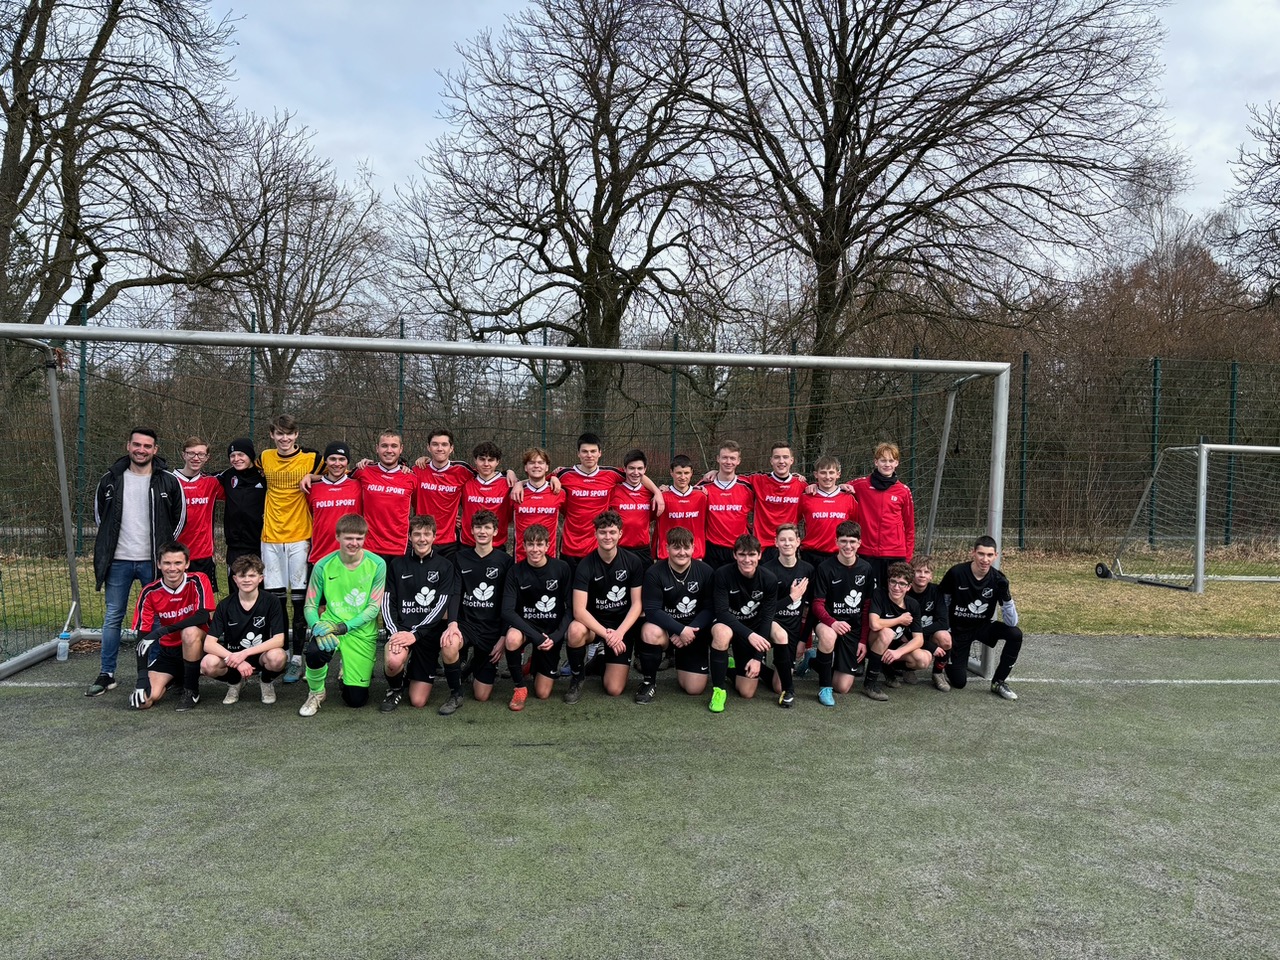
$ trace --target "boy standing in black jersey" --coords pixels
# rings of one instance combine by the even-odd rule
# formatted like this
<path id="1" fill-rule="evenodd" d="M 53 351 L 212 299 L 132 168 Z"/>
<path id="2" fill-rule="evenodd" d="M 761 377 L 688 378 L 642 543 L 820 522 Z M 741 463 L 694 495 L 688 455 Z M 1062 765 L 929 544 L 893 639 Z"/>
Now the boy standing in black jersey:
<path id="1" fill-rule="evenodd" d="M 952 647 L 947 673 L 951 686 L 961 690 L 967 683 L 967 668 L 971 646 L 976 641 L 994 649 L 999 640 L 1004 640 L 999 662 L 992 678 L 991 692 L 1005 700 L 1016 701 L 1019 696 L 1006 683 L 1021 649 L 1023 633 L 1017 626 L 1018 617 L 1008 580 L 994 564 L 998 556 L 997 542 L 990 536 L 982 536 L 976 539 L 969 563 L 953 566 L 944 576 L 939 588 L 951 627 Z M 1003 622 L 994 620 L 997 604 L 1000 608 Z"/>
<path id="2" fill-rule="evenodd" d="M 549 555 L 552 538 L 549 529 L 541 524 L 532 524 L 523 530 L 522 541 L 524 559 L 515 564 L 506 577 L 501 613 L 508 628 L 505 637 L 506 660 L 515 686 L 509 708 L 515 712 L 524 708 L 528 692 L 523 673 L 522 652 L 525 644 L 534 644 L 531 662 L 535 694 L 540 701 L 549 698 L 559 670 L 561 648 L 573 618 L 571 577 L 568 564 Z"/>
<path id="3" fill-rule="evenodd" d="M 665 536 L 667 559 L 651 566 L 646 573 L 642 590 L 642 599 L 645 621 L 642 627 L 639 657 L 643 680 L 634 700 L 640 704 L 650 703 L 656 694 L 656 680 L 663 653 L 670 646 L 674 647 L 678 681 L 687 694 L 700 695 L 705 689 L 709 666 L 710 628 L 713 617 L 712 604 L 712 567 L 694 558 L 695 538 L 690 529 L 674 527 L 667 530 Z"/>
<path id="4" fill-rule="evenodd" d="M 623 521 L 616 511 L 607 510 L 595 517 L 593 522 L 598 548 L 581 559 L 576 569 L 573 596 L 574 619 L 568 630 L 568 658 L 573 677 L 563 699 L 571 705 L 580 699 L 586 644 L 595 640 L 603 641 L 605 664 L 603 680 L 605 692 L 612 696 L 619 696 L 625 688 L 635 645 L 639 639 L 639 625 L 642 609 L 642 564 L 634 554 L 619 547 Z"/>

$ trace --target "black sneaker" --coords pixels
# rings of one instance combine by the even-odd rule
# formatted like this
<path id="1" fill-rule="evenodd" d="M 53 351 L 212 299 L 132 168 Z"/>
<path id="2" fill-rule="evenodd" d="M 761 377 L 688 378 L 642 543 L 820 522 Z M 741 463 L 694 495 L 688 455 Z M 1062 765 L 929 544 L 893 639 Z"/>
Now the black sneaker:
<path id="1" fill-rule="evenodd" d="M 785 690 L 779 695 L 778 705 L 783 708 L 792 708 L 795 702 L 795 695 L 793 691 L 789 690 Z"/>
<path id="2" fill-rule="evenodd" d="M 191 693 L 190 691 L 184 689 L 182 696 L 178 701 L 175 708 L 175 712 L 187 712 L 195 709 L 199 702 L 199 696 Z"/>
<path id="3" fill-rule="evenodd" d="M 405 692 L 404 687 L 398 688 L 389 688 L 386 693 L 379 707 L 379 712 L 388 713 L 395 711 L 400 704 Z"/>
<path id="4" fill-rule="evenodd" d="M 105 672 L 99 674 L 97 678 L 90 684 L 86 691 L 85 696 L 90 697 L 95 697 L 100 696 L 117 687 L 117 682 L 113 675 Z"/>
<path id="5" fill-rule="evenodd" d="M 656 683 L 645 683 L 641 685 L 636 694 L 634 700 L 638 704 L 647 704 L 652 702 L 656 695 Z"/>
<path id="6" fill-rule="evenodd" d="M 446 701 L 439 709 L 438 714 L 444 716 L 449 716 L 456 712 L 462 706 L 464 699 L 464 693 L 460 690 L 456 692 L 452 692 Z"/>
<path id="7" fill-rule="evenodd" d="M 571 679 L 568 687 L 563 696 L 563 702 L 570 705 L 578 703 L 581 697 L 581 693 L 582 681 L 576 677 Z"/>
<path id="8" fill-rule="evenodd" d="M 871 677 L 867 677 L 863 684 L 862 691 L 865 696 L 874 701 L 885 702 L 889 700 L 888 694 L 883 691 L 880 681 L 876 678 Z"/>

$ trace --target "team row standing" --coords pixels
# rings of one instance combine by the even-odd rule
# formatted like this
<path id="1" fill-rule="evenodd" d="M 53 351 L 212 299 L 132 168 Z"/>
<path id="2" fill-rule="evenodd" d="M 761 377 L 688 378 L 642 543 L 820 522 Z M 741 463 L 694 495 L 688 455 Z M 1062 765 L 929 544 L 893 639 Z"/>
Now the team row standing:
<path id="1" fill-rule="evenodd" d="M 721 567 L 737 561 L 733 547 L 750 520 L 758 534 L 790 540 L 791 515 L 805 522 L 805 537 L 800 546 L 807 563 L 820 564 L 837 553 L 835 528 L 853 515 L 867 520 L 876 540 L 858 545 L 873 565 L 870 583 L 887 582 L 888 564 L 912 555 L 914 522 L 909 490 L 896 480 L 897 450 L 887 443 L 877 449 L 876 472 L 846 488 L 839 485 L 839 463 L 830 457 L 819 461 L 815 488 L 791 472 L 792 454 L 785 443 L 773 446 L 770 473 L 739 477 L 740 454 L 735 443 L 724 443 L 718 451 L 716 470 L 695 487 L 688 458 L 675 458 L 670 486 L 659 492 L 646 476 L 643 452 L 627 453 L 624 471 L 600 466 L 600 442 L 592 434 L 580 437 L 578 464 L 550 475 L 549 457 L 537 448 L 525 452 L 525 481 L 497 473 L 500 453 L 491 443 L 476 447 L 474 468 L 452 460 L 453 436 L 446 430 L 431 434 L 430 455 L 411 468 L 401 463 L 402 442 L 395 432 L 384 433 L 378 440 L 378 459 L 347 474 L 351 453 L 341 441 L 330 445 L 323 457 L 298 447 L 296 423 L 278 417 L 270 430 L 275 446 L 254 464 L 248 440 L 233 441 L 228 452 L 233 466 L 216 477 L 217 486 L 198 507 L 207 509 L 207 520 L 190 526 L 208 530 L 191 550 L 194 562 L 212 572 L 212 504 L 220 490 L 228 504 L 226 526 L 229 561 L 250 543 L 242 529 L 253 521 L 252 496 L 261 497 L 263 518 L 261 546 L 268 590 L 294 601 L 293 662 L 290 669 L 301 675 L 308 618 L 302 610 L 306 579 L 304 556 L 315 564 L 336 548 L 336 518 L 361 511 L 369 521 L 365 546 L 386 562 L 402 557 L 412 509 L 436 519 L 433 549 L 441 556 L 456 551 L 459 532 L 464 545 L 476 545 L 468 515 L 493 507 L 497 522 L 492 546 L 500 546 L 515 515 L 518 559 L 524 559 L 524 531 L 536 523 L 549 533 L 547 554 L 555 556 L 554 532 L 563 515 L 561 550 L 572 571 L 598 544 L 592 521 L 611 505 L 622 519 L 619 545 L 648 565 L 651 514 L 658 514 L 658 557 L 667 559 L 667 533 L 678 527 L 690 531 L 693 560 L 704 556 Z M 187 441 L 183 468 L 174 475 L 191 488 L 205 476 L 198 470 L 208 452 L 204 443 Z M 155 446 L 149 431 L 134 432 L 126 459 L 131 474 L 140 459 L 136 447 Z M 107 666 L 108 642 L 104 628 L 103 673 L 89 690 L 103 692 L 116 684 Z M 818 625 L 819 674 L 824 668 L 824 628 L 840 630 L 824 622 Z M 116 484 L 121 463 L 117 463 L 99 486 Z M 876 509 L 859 511 L 859 501 Z M 821 689 L 830 700 L 830 684 Z M 663 493 L 673 502 L 667 510 Z"/>

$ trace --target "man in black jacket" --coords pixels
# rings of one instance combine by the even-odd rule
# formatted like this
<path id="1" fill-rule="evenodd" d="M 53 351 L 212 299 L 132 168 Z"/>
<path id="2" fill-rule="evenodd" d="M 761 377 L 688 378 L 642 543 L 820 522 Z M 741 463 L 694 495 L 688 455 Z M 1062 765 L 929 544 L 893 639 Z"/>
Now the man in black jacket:
<path id="1" fill-rule="evenodd" d="M 97 697 L 118 686 L 115 675 L 123 618 L 127 610 L 130 591 L 135 580 L 144 585 L 157 579 L 160 546 L 174 541 L 182 529 L 185 518 L 185 500 L 179 481 L 168 472 L 164 460 L 158 457 L 157 433 L 149 428 L 134 428 L 126 446 L 126 455 L 117 460 L 100 480 L 95 493 L 95 517 L 98 527 L 94 550 L 94 566 L 97 589 L 105 590 L 105 610 L 102 636 L 100 673 L 87 689 L 86 696 Z"/>

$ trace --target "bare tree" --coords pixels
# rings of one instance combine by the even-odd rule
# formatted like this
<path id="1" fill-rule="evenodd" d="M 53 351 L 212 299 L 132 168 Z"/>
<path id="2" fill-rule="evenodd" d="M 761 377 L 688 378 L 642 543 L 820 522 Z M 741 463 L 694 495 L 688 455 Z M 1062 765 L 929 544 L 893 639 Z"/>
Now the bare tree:
<path id="1" fill-rule="evenodd" d="M 1249 108 L 1254 122 L 1247 129 L 1256 146 L 1251 150 L 1241 149 L 1235 172 L 1237 186 L 1230 197 L 1235 219 L 1223 232 L 1222 238 L 1245 282 L 1268 305 L 1280 304 L 1280 108 L 1274 102 Z"/>
<path id="2" fill-rule="evenodd" d="M 738 151 L 726 158 L 747 192 L 737 203 L 772 251 L 798 256 L 807 267 L 805 312 L 815 354 L 838 354 L 853 333 L 884 313 L 885 299 L 919 291 L 919 309 L 963 314 L 972 305 L 1016 309 L 1019 299 L 1054 271 L 1056 263 L 1095 238 L 1106 216 L 1122 206 L 1134 185 L 1171 177 L 1174 168 L 1158 156 L 1161 140 L 1153 83 L 1158 74 L 1159 29 L 1149 0 L 983 0 L 690 0 L 686 7 L 733 76 L 730 86 L 706 93 Z M 827 407 L 811 404 L 803 441 L 807 457 L 822 450 Z M 818 370 L 811 381 L 814 396 L 826 395 L 831 375 Z"/>
<path id="3" fill-rule="evenodd" d="M 422 230 L 411 252 L 433 308 L 465 320 L 473 337 L 511 337 L 526 341 L 536 333 L 573 346 L 618 347 L 629 332 L 672 320 L 685 285 L 699 269 L 696 238 L 708 193 L 706 113 L 694 108 L 689 93 L 714 66 L 696 51 L 688 22 L 668 0 L 539 0 L 496 38 L 486 32 L 464 49 L 465 69 L 445 79 L 452 133 L 434 144 L 423 162 L 426 182 L 413 188 L 407 202 Z M 583 425 L 600 427 L 615 368 L 587 363 L 583 379 Z"/>

